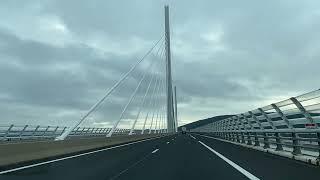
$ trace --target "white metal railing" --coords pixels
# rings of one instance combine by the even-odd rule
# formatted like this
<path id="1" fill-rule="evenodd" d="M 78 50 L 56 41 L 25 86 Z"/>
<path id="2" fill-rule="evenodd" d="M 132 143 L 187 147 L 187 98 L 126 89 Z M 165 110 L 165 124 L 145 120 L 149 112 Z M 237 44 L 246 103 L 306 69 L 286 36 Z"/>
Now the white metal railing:
<path id="1" fill-rule="evenodd" d="M 18 125 L 0 125 L 0 141 L 14 140 L 37 139 L 53 139 L 59 136 L 69 128 L 70 127 L 62 126 L 44 126 L 36 125 L 38 126 L 30 125 L 22 125 L 24 126 Z M 79 137 L 84 137 L 89 136 L 87 137 L 98 136 L 105 136 L 110 132 L 111 128 L 84 127 L 78 127 L 72 131 L 69 135 L 68 137 L 70 138 Z M 114 133 L 113 134 L 114 136 L 119 135 L 128 135 L 130 129 L 116 129 Z M 136 133 L 139 133 L 139 130 L 135 130 Z"/>
<path id="2" fill-rule="evenodd" d="M 299 96 L 290 98 L 264 107 L 255 109 L 250 111 L 235 115 L 231 117 L 202 126 L 191 130 L 191 132 L 196 132 L 209 133 L 215 136 L 233 141 L 255 146 L 259 146 L 263 145 L 264 148 L 272 148 L 279 151 L 290 151 L 295 155 L 305 154 L 320 157 L 320 89 Z"/>

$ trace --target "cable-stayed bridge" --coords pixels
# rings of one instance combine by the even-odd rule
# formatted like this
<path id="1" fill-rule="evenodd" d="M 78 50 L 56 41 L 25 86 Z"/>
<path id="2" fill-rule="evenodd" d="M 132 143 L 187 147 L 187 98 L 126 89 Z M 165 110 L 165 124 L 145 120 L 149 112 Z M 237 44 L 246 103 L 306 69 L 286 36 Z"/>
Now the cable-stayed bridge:
<path id="1" fill-rule="evenodd" d="M 82 115 L 69 126 L 59 125 L 23 125 L 9 124 L 0 126 L 0 179 L 30 179 L 34 180 L 51 179 L 282 179 L 320 179 L 319 163 L 320 149 L 320 90 L 318 90 L 263 107 L 217 120 L 213 119 L 209 122 L 198 121 L 200 125 L 178 129 L 177 93 L 172 83 L 170 41 L 169 7 L 165 6 L 165 28 L 164 33 L 136 63 L 124 74 L 119 79 L 105 94 Z M 134 80 L 135 85 L 122 107 L 117 119 L 105 127 L 94 127 L 86 126 L 85 122 L 105 103 L 116 103 L 117 100 L 109 101 L 114 93 L 120 92 L 130 80 Z M 127 123 L 126 127 L 120 124 Z"/>

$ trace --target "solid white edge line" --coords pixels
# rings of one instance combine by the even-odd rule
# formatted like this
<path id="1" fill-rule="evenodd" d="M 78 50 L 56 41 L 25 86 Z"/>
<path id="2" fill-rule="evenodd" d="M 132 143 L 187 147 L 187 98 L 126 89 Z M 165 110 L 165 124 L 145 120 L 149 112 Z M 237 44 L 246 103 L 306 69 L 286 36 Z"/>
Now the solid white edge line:
<path id="1" fill-rule="evenodd" d="M 154 149 L 156 150 L 152 151 L 152 154 L 157 152 L 158 151 L 160 150 L 158 149 Z"/>
<path id="2" fill-rule="evenodd" d="M 1 171 L 0 170 L 0 175 L 12 172 L 17 171 L 34 167 L 38 166 L 52 163 L 65 160 L 74 158 L 91 154 L 105 151 L 121 147 L 130 145 L 135 144 L 146 141 L 150 140 L 159 139 L 157 138 L 161 138 L 164 136 L 160 136 L 160 137 L 151 138 L 137 141 L 125 144 L 115 146 L 102 149 L 89 152 L 83 153 L 76 155 L 66 157 L 62 158 L 60 158 L 48 161 L 38 163 L 25 166 L 20 167 L 7 170 Z"/>
<path id="3" fill-rule="evenodd" d="M 202 142 L 201 141 L 197 141 L 201 144 L 215 154 L 230 165 L 240 172 L 251 180 L 261 180 L 255 176 L 241 167 L 230 160 L 218 152 L 214 150 L 213 149 Z"/>
<path id="4" fill-rule="evenodd" d="M 194 139 L 197 139 L 195 137 L 190 134 L 190 137 Z"/>

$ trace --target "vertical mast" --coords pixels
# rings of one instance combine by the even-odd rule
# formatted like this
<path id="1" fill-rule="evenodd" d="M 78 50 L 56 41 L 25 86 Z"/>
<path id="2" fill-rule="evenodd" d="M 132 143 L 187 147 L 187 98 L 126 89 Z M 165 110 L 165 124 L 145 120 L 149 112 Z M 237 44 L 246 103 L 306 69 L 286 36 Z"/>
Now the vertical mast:
<path id="1" fill-rule="evenodd" d="M 169 17 L 169 6 L 166 5 L 165 8 L 165 40 L 166 49 L 166 72 L 167 92 L 167 119 L 168 131 L 169 133 L 173 133 L 175 131 L 174 122 L 173 106 L 172 85 L 171 65 L 171 61 L 170 42 L 170 36 Z"/>

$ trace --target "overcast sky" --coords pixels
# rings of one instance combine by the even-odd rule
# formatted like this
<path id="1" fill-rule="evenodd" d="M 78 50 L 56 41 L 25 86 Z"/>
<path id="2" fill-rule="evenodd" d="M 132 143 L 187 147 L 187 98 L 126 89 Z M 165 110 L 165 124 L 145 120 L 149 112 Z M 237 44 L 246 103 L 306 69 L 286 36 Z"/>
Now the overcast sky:
<path id="1" fill-rule="evenodd" d="M 130 67 L 144 55 L 148 50 L 164 33 L 164 22 L 163 5 L 170 4 L 173 82 L 177 87 L 179 99 L 178 107 L 180 124 L 186 123 L 217 115 L 239 113 L 319 88 L 320 8 L 320 2 L 316 0 L 312 1 L 273 0 L 263 1 L 246 0 L 242 1 L 213 0 L 199 1 L 159 1 L 143 0 L 117 1 L 95 0 L 90 1 L 68 0 L 35 0 L 31 1 L 9 0 L 1 0 L 0 5 L 0 104 L 1 124 L 22 124 L 70 125 L 80 118 Z M 126 101 L 136 86 L 134 77 L 131 82 L 126 83 L 124 90 L 118 90 L 113 96 L 114 100 L 106 101 L 99 110 L 84 123 L 89 126 L 108 125 L 117 119 Z M 143 69 L 135 73 L 140 77 Z M 154 53 L 150 58 L 156 58 Z M 128 120 L 127 125 L 133 122 Z"/>

